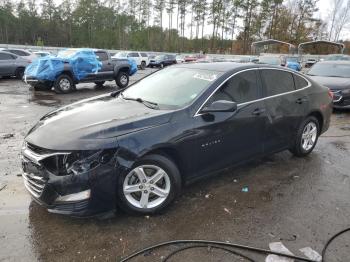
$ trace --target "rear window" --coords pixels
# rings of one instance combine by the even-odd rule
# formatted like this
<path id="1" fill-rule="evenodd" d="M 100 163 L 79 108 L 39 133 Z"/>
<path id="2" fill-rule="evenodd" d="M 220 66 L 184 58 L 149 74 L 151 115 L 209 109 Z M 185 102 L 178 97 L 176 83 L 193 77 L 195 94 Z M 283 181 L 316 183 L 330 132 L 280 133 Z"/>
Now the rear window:
<path id="1" fill-rule="evenodd" d="M 269 69 L 267 70 L 262 70 L 261 72 L 262 80 L 264 85 L 265 93 L 265 97 L 276 95 L 288 92 L 293 91 L 295 90 L 294 86 L 294 82 L 292 74 L 286 71 Z"/>
<path id="2" fill-rule="evenodd" d="M 128 57 L 139 57 L 139 54 L 137 53 L 130 53 L 129 52 Z"/>
<path id="3" fill-rule="evenodd" d="M 96 55 L 100 61 L 107 61 L 108 59 L 108 54 L 105 52 L 95 52 Z"/>
<path id="4" fill-rule="evenodd" d="M 300 89 L 304 88 L 308 86 L 308 82 L 303 78 L 297 75 L 293 75 L 295 83 L 295 85 L 296 89 Z"/>
<path id="5" fill-rule="evenodd" d="M 18 50 L 9 50 L 9 52 L 13 53 L 20 56 L 29 56 L 30 54 L 24 51 Z"/>
<path id="6" fill-rule="evenodd" d="M 0 54 L 0 60 L 7 60 L 16 59 L 14 57 L 9 54 L 1 53 Z"/>

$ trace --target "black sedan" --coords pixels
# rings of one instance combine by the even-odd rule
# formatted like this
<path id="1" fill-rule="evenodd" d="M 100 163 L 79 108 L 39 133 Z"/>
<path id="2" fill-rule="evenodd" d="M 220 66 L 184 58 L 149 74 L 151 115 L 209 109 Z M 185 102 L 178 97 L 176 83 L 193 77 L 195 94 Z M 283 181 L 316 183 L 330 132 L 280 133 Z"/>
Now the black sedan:
<path id="1" fill-rule="evenodd" d="M 326 86 L 333 92 L 334 96 L 333 98 L 334 108 L 350 108 L 350 61 L 325 61 L 317 63 L 313 66 L 307 74 L 310 78 L 322 85 Z"/>
<path id="2" fill-rule="evenodd" d="M 176 56 L 174 55 L 159 55 L 152 59 L 150 59 L 150 62 L 148 66 L 152 68 L 154 67 L 158 67 L 162 68 L 166 66 L 172 65 L 177 63 Z"/>
<path id="3" fill-rule="evenodd" d="M 52 212 L 77 216 L 87 216 L 113 210 L 118 206 L 129 212 L 145 214 L 158 212 L 168 206 L 180 192 L 182 186 L 190 182 L 224 168 L 237 165 L 262 156 L 289 149 L 295 156 L 302 157 L 308 155 L 316 145 L 318 137 L 329 128 L 332 100 L 327 88 L 321 86 L 301 74 L 287 69 L 264 65 L 229 63 L 213 63 L 183 64 L 161 70 L 136 83 L 125 90 L 84 100 L 64 107 L 46 115 L 31 129 L 25 139 L 22 155 L 24 185 L 35 200 Z"/>

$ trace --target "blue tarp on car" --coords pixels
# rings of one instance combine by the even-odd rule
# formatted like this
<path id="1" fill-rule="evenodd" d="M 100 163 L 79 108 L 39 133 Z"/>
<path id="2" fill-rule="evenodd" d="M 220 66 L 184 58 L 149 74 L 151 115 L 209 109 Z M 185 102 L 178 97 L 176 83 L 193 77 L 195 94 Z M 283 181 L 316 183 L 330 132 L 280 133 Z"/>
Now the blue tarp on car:
<path id="1" fill-rule="evenodd" d="M 64 69 L 64 64 L 68 63 L 73 70 L 74 76 L 77 80 L 81 80 L 87 75 L 93 73 L 97 73 L 101 69 L 102 63 L 100 62 L 92 49 L 65 49 L 67 50 L 60 51 L 57 56 L 48 56 L 40 58 L 35 60 L 27 67 L 25 71 L 25 75 L 34 77 L 40 80 L 47 80 L 54 81 L 60 73 L 62 73 Z"/>
<path id="2" fill-rule="evenodd" d="M 134 59 L 128 58 L 128 60 L 130 67 L 129 74 L 130 76 L 134 75 L 137 71 L 138 70 L 136 61 Z"/>

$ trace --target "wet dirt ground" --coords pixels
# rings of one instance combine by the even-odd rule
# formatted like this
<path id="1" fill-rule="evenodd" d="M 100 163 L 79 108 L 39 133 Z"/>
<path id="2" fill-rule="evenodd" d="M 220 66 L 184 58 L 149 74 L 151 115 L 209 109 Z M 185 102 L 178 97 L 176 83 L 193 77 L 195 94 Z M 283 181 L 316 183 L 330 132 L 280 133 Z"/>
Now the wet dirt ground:
<path id="1" fill-rule="evenodd" d="M 270 242 L 281 242 L 296 255 L 303 255 L 298 249 L 310 247 L 320 253 L 327 239 L 337 232 L 350 226 L 350 112 L 343 111 L 334 113 L 329 131 L 322 135 L 313 153 L 304 159 L 294 157 L 288 152 L 279 153 L 234 169 L 230 169 L 185 188 L 181 197 L 163 214 L 155 216 L 131 216 L 120 212 L 113 218 L 105 220 L 95 219 L 77 219 L 50 214 L 31 200 L 22 183 L 20 160 L 19 156 L 23 138 L 28 131 L 42 115 L 56 108 L 78 100 L 111 91 L 116 89 L 115 83 L 109 81 L 104 88 L 98 89 L 92 84 L 78 85 L 78 92 L 66 95 L 58 95 L 53 92 L 35 92 L 16 79 L 0 79 L 0 254 L 0 261 L 115 261 L 138 249 L 164 241 L 179 239 L 200 239 L 224 241 L 268 249 Z M 246 261 L 221 251 L 200 249 L 186 251 L 175 256 L 171 261 Z M 338 239 L 330 246 L 326 261 L 350 262 L 350 232 Z M 157 250 L 132 261 L 161 261 L 161 257 L 180 246 L 174 246 Z M 265 261 L 265 257 L 250 253 L 245 253 L 258 261 Z M 133 81 L 151 72 L 147 70 L 138 72 Z"/>

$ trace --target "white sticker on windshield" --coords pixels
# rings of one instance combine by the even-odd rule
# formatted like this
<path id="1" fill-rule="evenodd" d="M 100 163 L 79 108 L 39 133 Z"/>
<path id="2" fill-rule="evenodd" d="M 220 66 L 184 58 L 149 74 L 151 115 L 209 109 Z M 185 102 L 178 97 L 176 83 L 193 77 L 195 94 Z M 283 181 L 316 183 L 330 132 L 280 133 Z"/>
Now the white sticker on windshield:
<path id="1" fill-rule="evenodd" d="M 208 73 L 196 73 L 193 77 L 197 79 L 199 79 L 211 82 L 217 79 L 217 75 L 216 74 Z"/>

